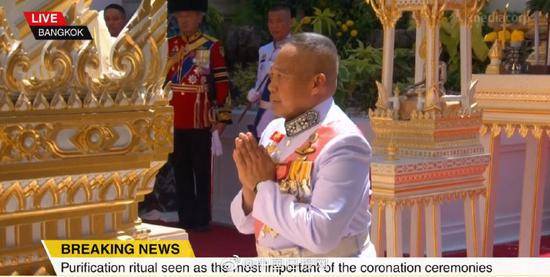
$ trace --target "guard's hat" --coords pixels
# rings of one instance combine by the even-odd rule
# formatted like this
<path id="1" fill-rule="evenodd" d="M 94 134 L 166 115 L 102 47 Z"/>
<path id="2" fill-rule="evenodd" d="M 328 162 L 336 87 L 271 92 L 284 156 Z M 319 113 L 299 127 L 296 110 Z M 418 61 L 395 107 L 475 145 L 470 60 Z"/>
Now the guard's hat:
<path id="1" fill-rule="evenodd" d="M 168 10 L 170 13 L 180 11 L 195 11 L 206 12 L 207 10 L 208 4 L 208 0 L 169 0 L 168 3 Z"/>

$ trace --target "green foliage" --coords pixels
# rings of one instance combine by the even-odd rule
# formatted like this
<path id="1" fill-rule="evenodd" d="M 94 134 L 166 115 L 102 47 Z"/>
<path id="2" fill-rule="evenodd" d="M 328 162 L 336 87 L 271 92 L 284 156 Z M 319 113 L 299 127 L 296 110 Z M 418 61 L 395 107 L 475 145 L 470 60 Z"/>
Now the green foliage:
<path id="1" fill-rule="evenodd" d="M 347 58 L 340 60 L 338 87 L 335 95 L 335 100 L 342 108 L 353 107 L 357 107 L 365 111 L 370 108 L 374 108 L 377 98 L 377 94 L 375 82 L 381 78 L 382 64 L 382 50 L 365 45 L 359 41 L 359 46 L 355 48 L 346 50 L 347 54 Z M 411 83 L 414 71 L 414 54 L 412 49 L 408 49 L 396 48 L 395 53 L 394 74 L 396 85 L 402 89 L 407 85 Z"/>
<path id="2" fill-rule="evenodd" d="M 321 33 L 331 38 L 338 48 L 340 59 L 339 78 L 335 101 L 344 108 L 357 107 L 365 111 L 375 105 L 377 93 L 375 81 L 380 81 L 382 68 L 382 50 L 366 45 L 365 41 L 377 30 L 382 30 L 381 25 L 370 5 L 365 4 L 364 0 L 306 0 L 302 1 L 291 1 L 297 13 L 296 23 L 292 31 L 299 32 L 309 31 Z M 460 32 L 458 19 L 449 13 L 443 20 L 441 24 L 440 37 L 442 45 L 442 57 L 448 64 L 448 76 L 447 89 L 458 91 L 460 86 Z M 413 83 L 415 57 L 414 48 L 408 49 L 395 49 L 394 66 L 394 85 L 402 90 Z M 237 23 L 266 27 L 268 8 L 278 0 L 256 0 L 245 1 L 245 5 L 240 8 L 239 12 L 232 20 Z M 487 64 L 488 47 L 483 41 L 484 28 L 488 27 L 477 21 L 472 30 L 472 50 L 474 54 L 473 72 L 482 72 Z M 238 68 L 231 74 L 235 84 L 243 93 L 251 88 L 254 82 L 256 68 L 252 64 L 244 67 Z M 397 23 L 396 29 L 409 29 L 414 28 L 410 14 L 406 13 Z"/>
<path id="3" fill-rule="evenodd" d="M 314 8 L 315 12 L 311 24 L 313 27 L 313 31 L 317 33 L 327 34 L 329 37 L 333 33 L 336 26 L 336 22 L 334 20 L 335 13 L 328 8 L 325 8 L 322 12 L 319 8 Z"/>
<path id="4" fill-rule="evenodd" d="M 222 14 L 215 8 L 213 6 L 209 6 L 205 19 L 207 33 L 215 37 L 219 38 L 223 38 L 224 36 L 224 18 Z"/>
<path id="5" fill-rule="evenodd" d="M 546 0 L 529 0 L 527 3 L 527 8 L 532 12 L 537 11 L 541 11 L 544 13 L 549 13 L 550 11 L 550 1 Z"/>
<path id="6" fill-rule="evenodd" d="M 489 47 L 487 45 L 484 41 L 483 37 L 483 23 L 479 21 L 474 22 L 474 23 L 472 27 L 472 47 L 473 53 L 477 61 L 483 62 L 487 60 L 488 55 L 489 51 Z"/>
<path id="7" fill-rule="evenodd" d="M 345 108 L 355 106 L 366 110 L 374 105 L 375 101 L 375 88 L 371 85 L 380 78 L 382 62 L 382 53 L 381 49 L 377 49 L 370 46 L 365 46 L 361 41 L 358 48 L 348 50 L 349 54 L 347 58 L 340 60 L 338 87 L 335 96 L 335 100 L 341 107 Z"/>
<path id="8" fill-rule="evenodd" d="M 452 91 L 460 91 L 460 24 L 458 19 L 455 14 L 451 14 L 442 18 L 440 26 L 440 41 L 445 51 L 446 61 L 448 65 L 447 70 L 447 79 L 446 88 Z M 487 59 L 489 49 L 483 40 L 482 29 L 482 25 L 480 22 L 476 22 L 473 26 L 472 31 L 472 47 L 476 64 L 484 64 Z M 471 66 L 474 68 L 483 67 L 478 65 Z"/>
<path id="9" fill-rule="evenodd" d="M 347 1 L 318 1 L 317 5 L 311 9 L 311 12 L 306 12 L 303 17 L 298 18 L 294 27 L 294 32 L 305 32 L 305 31 L 321 33 L 331 38 L 335 43 L 341 55 L 346 54 L 345 49 L 351 48 L 359 46 L 358 41 L 365 41 L 367 36 L 370 35 L 373 30 L 382 28 L 370 6 L 365 4 L 365 2 L 360 0 L 349 0 Z"/>
<path id="10" fill-rule="evenodd" d="M 230 78 L 234 86 L 238 91 L 238 97 L 233 103 L 235 106 L 244 105 L 248 102 L 246 98 L 248 90 L 252 88 L 255 84 L 257 71 L 257 63 L 252 63 L 250 64 L 244 64 L 246 65 L 237 64 L 230 73 Z"/>

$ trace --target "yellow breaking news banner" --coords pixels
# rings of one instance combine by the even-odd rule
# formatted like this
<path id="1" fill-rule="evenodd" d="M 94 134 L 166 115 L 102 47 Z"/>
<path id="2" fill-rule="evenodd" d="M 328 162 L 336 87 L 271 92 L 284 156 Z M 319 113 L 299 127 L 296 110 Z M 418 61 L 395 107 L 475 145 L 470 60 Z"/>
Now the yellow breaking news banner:
<path id="1" fill-rule="evenodd" d="M 206 276 L 281 276 L 365 276 L 418 277 L 443 276 L 454 277 L 485 276 L 489 277 L 522 276 L 550 276 L 550 259 L 538 258 L 317 258 L 313 257 L 291 258 L 242 258 L 235 256 L 228 258 L 203 258 L 181 259 L 185 257 L 195 257 L 189 241 L 181 240 L 44 240 L 43 244 L 56 274 L 61 276 L 70 275 L 78 275 L 111 276 L 115 275 L 130 276 L 191 276 L 195 277 Z"/>
<path id="2" fill-rule="evenodd" d="M 138 257 L 143 258 L 171 258 L 194 257 L 194 253 L 188 240 L 42 240 L 43 244 L 50 258 L 134 258 Z"/>

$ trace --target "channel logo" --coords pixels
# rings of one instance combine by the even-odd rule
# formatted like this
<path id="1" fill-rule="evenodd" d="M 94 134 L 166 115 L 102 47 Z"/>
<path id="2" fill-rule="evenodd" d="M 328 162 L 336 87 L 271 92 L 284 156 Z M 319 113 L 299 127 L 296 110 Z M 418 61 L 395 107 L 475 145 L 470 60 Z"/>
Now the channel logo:
<path id="1" fill-rule="evenodd" d="M 91 40 L 92 38 L 87 26 L 67 26 L 66 20 L 61 12 L 37 11 L 33 11 L 31 12 L 24 12 L 25 18 L 36 40 Z"/>

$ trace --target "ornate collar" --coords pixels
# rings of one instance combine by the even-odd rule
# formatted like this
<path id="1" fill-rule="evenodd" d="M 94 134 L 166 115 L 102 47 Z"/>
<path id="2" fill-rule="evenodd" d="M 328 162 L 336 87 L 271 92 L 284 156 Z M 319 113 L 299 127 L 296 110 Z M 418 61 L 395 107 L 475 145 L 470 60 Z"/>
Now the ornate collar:
<path id="1" fill-rule="evenodd" d="M 319 122 L 319 113 L 315 110 L 310 110 L 306 112 L 291 120 L 285 122 L 286 135 L 289 137 L 292 137 L 297 135 L 318 124 Z"/>
<path id="2" fill-rule="evenodd" d="M 202 34 L 203 33 L 199 31 L 191 35 L 187 36 L 188 35 L 183 35 L 181 36 L 183 41 L 187 43 L 189 43 L 193 42 L 199 38 Z"/>

